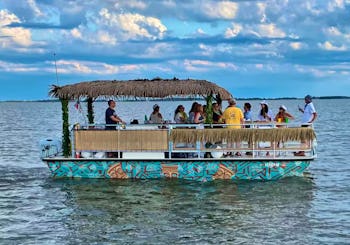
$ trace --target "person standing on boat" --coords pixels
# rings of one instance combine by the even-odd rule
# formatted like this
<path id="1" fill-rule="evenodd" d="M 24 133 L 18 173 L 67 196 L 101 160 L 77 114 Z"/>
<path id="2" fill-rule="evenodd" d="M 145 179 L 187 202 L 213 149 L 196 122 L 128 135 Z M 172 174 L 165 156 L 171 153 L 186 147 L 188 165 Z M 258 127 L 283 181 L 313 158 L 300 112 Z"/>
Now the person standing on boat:
<path id="1" fill-rule="evenodd" d="M 260 102 L 261 108 L 260 112 L 258 116 L 258 121 L 265 122 L 271 122 L 272 120 L 272 115 L 271 111 L 269 111 L 268 103 L 264 100 L 265 101 Z"/>
<path id="2" fill-rule="evenodd" d="M 150 117 L 150 123 L 157 124 L 162 124 L 163 122 L 163 118 L 161 113 L 160 112 L 160 108 L 158 104 L 155 104 L 153 107 L 153 111 L 150 116 L 149 119 Z"/>
<path id="3" fill-rule="evenodd" d="M 244 103 L 244 114 L 243 112 L 244 117 L 244 121 L 250 123 L 253 121 L 252 117 L 251 108 L 251 104 L 247 102 L 248 103 Z"/>
<path id="4" fill-rule="evenodd" d="M 317 113 L 314 106 L 312 102 L 312 98 L 310 95 L 306 95 L 304 99 L 305 101 L 304 109 L 303 109 L 299 107 L 299 111 L 303 113 L 302 122 L 301 120 L 302 125 L 307 126 L 309 125 L 307 124 L 311 124 L 316 120 L 317 116 Z"/>
<path id="5" fill-rule="evenodd" d="M 118 124 L 119 123 L 125 124 L 125 122 L 119 117 L 117 115 L 115 111 L 116 103 L 114 100 L 109 100 L 108 102 L 108 106 L 109 106 L 106 110 L 105 115 L 105 119 L 106 125 Z M 116 126 L 106 126 L 106 129 L 116 130 Z"/>
<path id="6" fill-rule="evenodd" d="M 222 118 L 225 124 L 232 124 L 226 127 L 233 129 L 237 129 L 242 128 L 242 126 L 244 123 L 244 118 L 242 110 L 240 108 L 236 107 L 236 100 L 232 98 L 228 100 L 228 106 L 223 113 Z M 240 142 L 236 142 L 236 147 L 239 148 L 240 148 Z M 236 152 L 235 156 L 241 156 L 241 154 L 240 152 Z M 232 144 L 228 144 L 228 148 L 232 148 Z"/>
<path id="7" fill-rule="evenodd" d="M 299 111 L 303 113 L 302 122 L 301 120 L 302 125 L 300 126 L 305 127 L 307 127 L 315 121 L 317 117 L 317 113 L 315 108 L 312 102 L 312 98 L 310 95 L 306 95 L 304 99 L 305 101 L 304 109 L 303 109 L 299 107 Z M 305 156 L 305 152 L 304 151 L 300 151 L 293 154 L 296 156 Z M 305 144 L 307 143 L 308 148 L 310 144 L 304 141 L 302 141 L 301 144 Z"/>

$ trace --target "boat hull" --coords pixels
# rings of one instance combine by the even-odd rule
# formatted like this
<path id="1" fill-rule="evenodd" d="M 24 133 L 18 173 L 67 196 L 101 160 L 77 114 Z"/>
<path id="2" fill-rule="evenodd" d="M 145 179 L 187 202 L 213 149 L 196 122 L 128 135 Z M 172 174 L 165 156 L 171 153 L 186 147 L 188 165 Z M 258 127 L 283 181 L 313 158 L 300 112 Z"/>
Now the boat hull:
<path id="1" fill-rule="evenodd" d="M 201 159 L 195 160 L 182 159 L 170 160 L 138 160 L 116 159 L 68 159 L 64 158 L 60 159 L 43 159 L 47 164 L 54 178 L 104 178 L 109 179 L 113 178 L 118 179 L 151 179 L 174 178 L 198 181 L 210 181 L 218 179 L 241 180 L 277 180 L 284 177 L 293 176 L 302 176 L 304 171 L 310 165 L 310 160 L 306 159 L 276 160 L 232 160 L 228 159 L 216 160 L 205 160 Z"/>

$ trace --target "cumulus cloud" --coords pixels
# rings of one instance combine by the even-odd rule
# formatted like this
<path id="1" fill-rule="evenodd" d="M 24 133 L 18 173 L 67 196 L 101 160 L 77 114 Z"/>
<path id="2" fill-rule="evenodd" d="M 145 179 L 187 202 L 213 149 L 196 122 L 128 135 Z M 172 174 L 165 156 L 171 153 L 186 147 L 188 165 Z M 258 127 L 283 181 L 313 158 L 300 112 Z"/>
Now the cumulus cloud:
<path id="1" fill-rule="evenodd" d="M 152 40 L 164 38 L 163 37 L 168 29 L 163 25 L 159 19 L 153 17 L 149 17 L 138 14 L 125 13 L 119 14 L 121 13 L 110 12 L 108 9 L 104 8 L 97 13 L 91 14 L 87 19 L 87 24 L 82 24 L 78 27 L 70 31 L 73 38 L 80 39 L 90 43 L 97 43 L 110 45 L 112 46 L 116 44 L 118 40 L 122 41 L 133 40 L 140 40 L 144 39 Z M 99 29 L 98 33 L 95 32 Z"/>
<path id="2" fill-rule="evenodd" d="M 146 17 L 139 14 L 120 14 L 122 15 L 115 16 L 119 25 L 118 25 L 125 34 L 126 39 L 132 39 L 140 37 L 141 38 L 146 38 L 151 39 L 162 38 L 167 29 L 161 22 L 159 19 L 152 17 Z M 100 14 L 105 16 L 103 13 L 107 10 L 102 10 Z"/>
<path id="3" fill-rule="evenodd" d="M 8 62 L 2 63 L 0 70 L 9 69 L 20 72 L 31 71 L 35 73 L 39 66 L 41 71 L 53 72 L 42 68 L 46 66 L 52 69 L 52 63 L 44 63 L 51 58 L 44 58 L 54 50 L 63 57 L 58 61 L 60 73 L 69 75 L 90 74 L 99 76 L 124 73 L 142 76 L 151 72 L 163 74 L 199 74 L 205 76 L 223 71 L 231 76 L 236 74 L 232 71 L 266 73 L 277 72 L 289 74 L 291 66 L 300 65 L 293 71 L 299 74 L 321 76 L 350 73 L 347 69 L 325 68 L 330 63 L 345 59 L 350 46 L 350 29 L 348 25 L 349 0 L 326 0 L 322 1 L 310 0 L 301 1 L 281 0 L 262 1 L 256 0 L 243 1 L 229 0 L 188 0 L 184 1 L 168 0 L 122 0 L 118 1 L 104 0 L 47 1 L 31 0 L 16 1 L 12 0 L 0 0 L 0 57 L 8 57 L 12 61 L 25 56 L 36 60 L 33 65 L 27 65 Z M 90 61 L 83 61 L 87 55 Z M 299 66 L 306 63 L 310 66 Z"/>
<path id="4" fill-rule="evenodd" d="M 24 46 L 28 47 L 32 44 L 31 33 L 30 31 L 21 27 L 8 27 L 8 25 L 15 23 L 21 23 L 20 19 L 14 14 L 6 10 L 0 10 L 0 34 L 1 36 L 5 36 L 9 37 L 5 39 L 0 39 L 0 45 L 5 48 L 13 48 L 19 46 Z"/>
<path id="5" fill-rule="evenodd" d="M 215 19 L 234 19 L 236 16 L 238 8 L 238 4 L 234 2 L 226 1 L 215 2 L 217 1 L 213 2 L 204 2 L 203 6 L 202 7 L 203 13 L 207 15 L 209 17 Z"/>

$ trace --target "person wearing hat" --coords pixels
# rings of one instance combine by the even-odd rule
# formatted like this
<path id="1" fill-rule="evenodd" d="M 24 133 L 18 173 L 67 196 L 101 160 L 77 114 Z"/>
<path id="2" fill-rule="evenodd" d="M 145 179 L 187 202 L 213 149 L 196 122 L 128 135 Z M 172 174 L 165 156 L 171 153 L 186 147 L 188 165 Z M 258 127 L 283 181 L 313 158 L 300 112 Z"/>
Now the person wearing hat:
<path id="1" fill-rule="evenodd" d="M 304 99 L 305 101 L 304 109 L 303 109 L 299 107 L 299 111 L 303 113 L 303 114 L 301 122 L 302 123 L 302 127 L 307 127 L 315 121 L 317 117 L 317 113 L 314 106 L 312 102 L 312 98 L 310 95 L 306 95 Z M 304 151 L 300 151 L 293 154 L 296 156 L 305 156 L 305 152 Z M 309 147 L 309 143 L 303 140 L 301 143 L 302 144 L 307 144 L 308 148 Z"/>
<path id="2" fill-rule="evenodd" d="M 291 114 L 287 112 L 287 110 L 286 106 L 282 105 L 279 107 L 279 111 L 276 115 L 274 119 L 277 122 L 281 123 L 288 122 L 290 118 L 291 120 L 295 118 L 291 115 Z"/>
<path id="3" fill-rule="evenodd" d="M 304 126 L 308 126 L 307 125 L 312 123 L 316 120 L 317 116 L 317 113 L 314 106 L 312 102 L 312 98 L 310 95 L 306 95 L 304 99 L 305 99 L 305 102 L 304 109 L 303 109 L 299 107 L 299 111 L 303 113 L 302 121 L 301 121 Z"/>
<path id="4" fill-rule="evenodd" d="M 162 124 L 163 122 L 163 118 L 161 113 L 160 112 L 160 108 L 158 104 L 154 104 L 156 105 L 153 105 L 153 111 L 150 116 L 149 119 L 150 123 L 157 124 Z"/>
<path id="5" fill-rule="evenodd" d="M 228 100 L 228 106 L 223 113 L 222 118 L 225 124 L 232 124 L 226 127 L 233 129 L 237 129 L 242 128 L 242 126 L 244 123 L 244 118 L 242 110 L 236 106 L 236 100 L 233 98 Z M 236 142 L 236 147 L 239 148 L 240 148 L 240 142 Z M 241 154 L 240 152 L 236 152 L 235 156 L 241 156 Z M 228 148 L 232 148 L 232 145 L 228 144 Z"/>
<path id="6" fill-rule="evenodd" d="M 265 101 L 260 102 L 261 108 L 260 112 L 258 116 L 258 121 L 264 122 L 268 122 L 272 121 L 272 115 L 270 110 L 269 109 L 268 103 L 264 100 Z"/>

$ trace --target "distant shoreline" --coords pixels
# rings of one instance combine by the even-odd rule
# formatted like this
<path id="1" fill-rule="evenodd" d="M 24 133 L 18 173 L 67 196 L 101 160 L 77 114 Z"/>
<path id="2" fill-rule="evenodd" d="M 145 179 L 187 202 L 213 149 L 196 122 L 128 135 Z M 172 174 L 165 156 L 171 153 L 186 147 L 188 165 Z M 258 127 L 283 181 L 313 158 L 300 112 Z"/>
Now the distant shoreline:
<path id="1" fill-rule="evenodd" d="M 205 99 L 198 97 L 200 98 L 175 98 L 155 99 L 136 99 L 138 100 L 132 99 L 123 99 L 119 101 L 126 101 L 124 102 L 133 101 L 190 101 L 199 100 L 203 100 Z M 285 97 L 275 98 L 253 97 L 251 98 L 235 98 L 238 100 L 248 100 L 252 101 L 259 100 L 299 100 L 304 98 L 292 97 Z M 59 102 L 59 100 L 57 99 L 44 99 L 42 100 L 6 100 L 0 101 L 1 102 Z M 312 98 L 315 99 L 350 99 L 350 96 L 322 96 L 316 97 L 318 96 Z M 96 101 L 96 102 L 101 101 L 107 101 L 102 99 L 101 99 Z"/>

